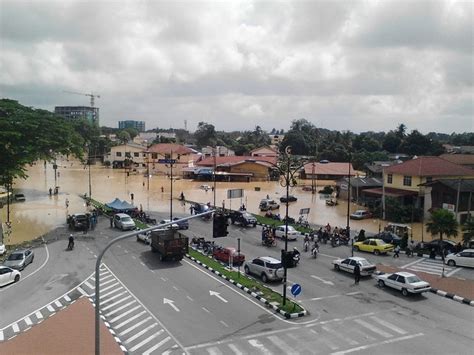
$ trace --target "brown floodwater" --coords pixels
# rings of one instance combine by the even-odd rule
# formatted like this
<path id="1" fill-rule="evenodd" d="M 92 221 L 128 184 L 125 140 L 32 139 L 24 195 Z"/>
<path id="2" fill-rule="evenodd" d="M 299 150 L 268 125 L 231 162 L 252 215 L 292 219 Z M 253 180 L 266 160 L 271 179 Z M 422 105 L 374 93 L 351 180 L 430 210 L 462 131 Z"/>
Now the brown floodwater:
<path id="1" fill-rule="evenodd" d="M 26 202 L 14 202 L 10 207 L 10 219 L 12 223 L 12 231 L 10 236 L 5 236 L 5 244 L 14 244 L 39 237 L 57 226 L 65 224 L 67 214 L 87 211 L 84 202 L 79 196 L 89 192 L 89 169 L 80 162 L 64 160 L 58 160 L 56 184 L 59 188 L 59 194 L 50 196 L 49 187 L 54 190 L 55 184 L 54 172 L 52 164 L 37 163 L 28 169 L 28 179 L 15 181 L 14 187 L 15 193 L 25 193 Z M 134 205 L 146 211 L 154 211 L 166 214 L 170 211 L 171 184 L 169 178 L 162 176 L 152 176 L 149 180 L 149 189 L 146 176 L 139 174 L 127 175 L 123 169 L 114 169 L 92 164 L 90 171 L 92 198 L 108 203 L 117 197 L 132 203 L 130 193 L 134 194 Z M 260 200 L 268 196 L 279 202 L 279 197 L 286 195 L 286 188 L 281 186 L 279 182 L 262 182 L 240 183 L 217 182 L 215 202 L 219 207 L 224 203 L 227 208 L 237 209 L 242 203 L 246 205 L 248 212 L 259 213 L 258 207 Z M 340 200 L 338 207 L 325 206 L 325 200 L 308 191 L 303 191 L 301 185 L 311 183 L 302 181 L 298 186 L 290 188 L 290 193 L 299 199 L 289 204 L 289 215 L 297 219 L 301 208 L 311 208 L 307 218 L 309 222 L 321 225 L 329 223 L 333 226 L 346 226 L 347 203 Z M 213 182 L 203 182 L 177 178 L 173 180 L 173 215 L 189 214 L 189 205 L 184 205 L 177 199 L 182 191 L 186 199 L 205 203 L 214 201 L 214 193 L 210 188 L 207 192 L 199 186 L 204 185 L 212 186 Z M 350 221 L 351 230 L 363 229 L 375 233 L 387 223 L 376 218 L 360 221 Z M 244 189 L 244 198 L 227 199 L 228 189 Z M 414 239 L 421 239 L 421 224 L 414 224 Z M 1 219 L 4 223 L 7 219 L 7 207 L 1 209 Z M 350 213 L 362 207 L 351 202 Z M 279 212 L 282 217 L 285 213 L 285 204 L 281 204 Z M 324 186 L 323 182 L 318 181 L 318 188 Z M 432 239 L 425 231 L 425 239 Z M 66 209 L 66 200 L 70 202 Z"/>

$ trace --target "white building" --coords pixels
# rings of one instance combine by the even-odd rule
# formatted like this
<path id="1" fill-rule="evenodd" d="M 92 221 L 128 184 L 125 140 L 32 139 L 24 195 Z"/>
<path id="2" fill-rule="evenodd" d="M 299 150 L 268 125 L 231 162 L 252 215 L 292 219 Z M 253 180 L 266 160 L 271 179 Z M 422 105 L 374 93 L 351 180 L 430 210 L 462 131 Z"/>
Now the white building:
<path id="1" fill-rule="evenodd" d="M 112 147 L 110 152 L 104 157 L 104 162 L 109 162 L 110 166 L 114 168 L 122 168 L 126 167 L 126 160 L 130 162 L 129 167 L 133 169 L 142 170 L 146 169 L 146 152 L 145 154 L 146 147 L 133 143 L 129 143 Z"/>

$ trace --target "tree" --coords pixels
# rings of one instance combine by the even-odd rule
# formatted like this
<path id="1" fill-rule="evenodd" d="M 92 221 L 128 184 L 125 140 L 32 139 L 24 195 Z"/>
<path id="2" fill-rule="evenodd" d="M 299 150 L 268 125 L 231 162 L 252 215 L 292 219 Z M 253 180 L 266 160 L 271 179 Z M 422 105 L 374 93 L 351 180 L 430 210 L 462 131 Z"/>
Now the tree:
<path id="1" fill-rule="evenodd" d="M 458 232 L 458 223 L 453 213 L 447 210 L 443 209 L 439 209 L 432 212 L 430 220 L 427 224 L 427 231 L 433 234 L 439 234 L 440 237 L 439 242 L 439 249 L 441 253 L 443 264 L 443 270 L 442 275 L 444 278 L 444 266 L 445 254 L 444 249 L 442 246 L 443 239 L 443 235 L 446 235 L 448 238 L 452 236 L 457 236 Z"/>
<path id="2" fill-rule="evenodd" d="M 466 244 L 468 244 L 471 239 L 474 238 L 474 219 L 471 217 L 463 224 L 462 229 L 464 233 L 463 234 L 463 242 Z"/>
<path id="3" fill-rule="evenodd" d="M 386 134 L 382 144 L 383 149 L 389 152 L 390 153 L 397 153 L 399 147 L 402 142 L 401 138 L 396 134 L 392 131 L 391 131 Z"/>
<path id="4" fill-rule="evenodd" d="M 124 131 L 128 132 L 130 137 L 130 140 L 132 140 L 137 136 L 138 136 L 139 133 L 137 129 L 133 128 L 125 128 Z"/>
<path id="5" fill-rule="evenodd" d="M 125 144 L 129 142 L 131 139 L 131 137 L 128 131 L 124 130 L 121 131 L 117 133 L 117 138 L 121 144 Z"/>
<path id="6" fill-rule="evenodd" d="M 194 135 L 196 139 L 196 144 L 200 147 L 211 146 L 215 146 L 217 141 L 217 136 L 214 125 L 204 122 L 199 122 L 198 127 Z"/>

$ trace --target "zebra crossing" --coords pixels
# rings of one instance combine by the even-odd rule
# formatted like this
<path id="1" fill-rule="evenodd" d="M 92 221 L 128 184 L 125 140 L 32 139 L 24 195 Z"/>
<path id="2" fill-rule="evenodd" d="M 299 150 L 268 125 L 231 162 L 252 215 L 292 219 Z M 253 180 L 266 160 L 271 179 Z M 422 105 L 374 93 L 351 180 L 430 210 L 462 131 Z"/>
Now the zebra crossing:
<path id="1" fill-rule="evenodd" d="M 390 322 L 383 318 L 371 314 L 355 317 L 351 317 L 302 326 L 295 329 L 270 331 L 259 335 L 251 335 L 236 339 L 196 345 L 184 349 L 190 354 L 227 355 L 232 354 L 240 355 L 245 354 L 345 354 L 360 349 L 370 348 L 389 343 L 406 340 L 425 335 L 421 333 L 415 333 Z"/>
<path id="2" fill-rule="evenodd" d="M 32 312 L 21 319 L 16 321 L 1 329 L 0 330 L 0 342 L 6 341 L 13 338 L 22 333 L 30 329 L 34 326 L 41 323 L 45 320 L 54 315 L 62 309 L 75 302 L 83 294 L 76 288 L 69 291 L 65 294 L 39 309 Z"/>
<path id="3" fill-rule="evenodd" d="M 141 303 L 111 271 L 104 263 L 100 270 L 100 283 L 101 287 L 100 298 L 100 304 L 101 316 L 107 326 L 118 342 L 123 351 L 130 354 L 168 354 L 175 353 L 183 354 L 182 350 L 175 340 L 152 313 Z M 94 306 L 95 298 L 95 278 L 92 274 L 80 287 L 80 292 L 87 296 Z"/>
<path id="4" fill-rule="evenodd" d="M 441 260 L 426 258 L 422 258 L 403 266 L 400 268 L 415 271 L 423 272 L 436 275 L 441 276 L 443 271 L 443 263 Z M 450 276 L 457 272 L 462 268 L 447 266 L 449 265 L 444 265 L 444 272 L 445 276 Z"/>

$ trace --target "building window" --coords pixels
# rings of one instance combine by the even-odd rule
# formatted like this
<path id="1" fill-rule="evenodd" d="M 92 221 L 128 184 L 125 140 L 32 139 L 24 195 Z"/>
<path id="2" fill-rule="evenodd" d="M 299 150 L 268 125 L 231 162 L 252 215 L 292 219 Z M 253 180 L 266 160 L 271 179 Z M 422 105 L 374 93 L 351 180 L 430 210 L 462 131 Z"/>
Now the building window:
<path id="1" fill-rule="evenodd" d="M 393 182 L 393 176 L 392 174 L 388 174 L 387 177 L 387 182 L 388 184 L 392 184 Z"/>
<path id="2" fill-rule="evenodd" d="M 142 157 L 145 158 L 146 157 L 146 153 L 143 153 Z"/>
<path id="3" fill-rule="evenodd" d="M 403 185 L 406 186 L 411 186 L 412 184 L 412 177 L 410 176 L 404 176 L 403 181 Z"/>
<path id="4" fill-rule="evenodd" d="M 139 157 L 139 153 L 138 152 L 134 152 L 134 157 Z"/>
<path id="5" fill-rule="evenodd" d="M 116 156 L 119 157 L 123 156 L 122 155 L 122 153 L 120 152 L 116 152 Z"/>
<path id="6" fill-rule="evenodd" d="M 152 153 L 152 159 L 157 159 L 158 158 L 158 154 L 156 153 Z"/>

